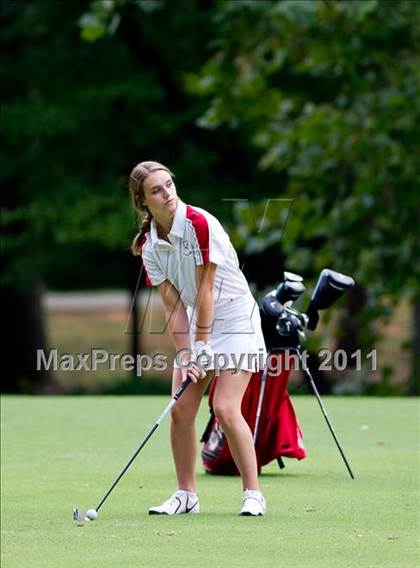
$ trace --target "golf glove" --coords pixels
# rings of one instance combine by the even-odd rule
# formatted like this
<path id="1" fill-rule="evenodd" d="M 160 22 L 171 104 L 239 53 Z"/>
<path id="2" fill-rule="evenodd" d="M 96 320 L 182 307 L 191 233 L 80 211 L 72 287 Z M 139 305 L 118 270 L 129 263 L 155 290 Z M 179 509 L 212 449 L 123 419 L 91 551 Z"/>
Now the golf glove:
<path id="1" fill-rule="evenodd" d="M 214 355 L 212 349 L 209 344 L 202 341 L 195 341 L 192 347 L 192 354 L 191 361 L 196 364 L 198 368 L 202 371 L 201 379 L 205 377 L 207 369 L 213 368 L 213 363 Z"/>

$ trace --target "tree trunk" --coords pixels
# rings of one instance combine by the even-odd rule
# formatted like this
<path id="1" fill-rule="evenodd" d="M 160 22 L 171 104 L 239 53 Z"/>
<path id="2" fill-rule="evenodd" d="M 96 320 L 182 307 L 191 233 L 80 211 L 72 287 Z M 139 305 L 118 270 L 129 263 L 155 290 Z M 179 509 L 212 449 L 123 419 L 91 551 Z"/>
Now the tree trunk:
<path id="1" fill-rule="evenodd" d="M 339 322 L 340 334 L 335 348 L 342 349 L 349 355 L 359 349 L 372 347 L 364 345 L 360 338 L 360 331 L 369 323 L 365 321 L 364 312 L 367 302 L 367 293 L 365 288 L 359 285 L 355 285 L 347 294 L 346 313 L 341 317 Z M 349 359 L 349 363 L 354 364 L 354 360 Z"/>
<path id="2" fill-rule="evenodd" d="M 46 339 L 42 301 L 42 282 L 38 280 L 33 282 L 31 286 L 22 291 L 10 286 L 4 286 L 2 290 L 3 300 L 3 310 L 4 331 L 1 342 L 2 365 L 3 369 L 2 391 L 6 393 L 17 393 L 34 394 L 40 392 L 47 382 L 49 377 L 49 372 L 44 370 L 36 371 L 36 359 L 37 349 L 46 349 Z"/>
<path id="3" fill-rule="evenodd" d="M 333 356 L 336 351 L 343 350 L 347 356 L 347 361 L 346 368 L 341 371 L 333 369 L 329 373 L 330 377 L 334 383 L 338 384 L 351 376 L 357 364 L 357 358 L 351 357 L 352 354 L 360 350 L 362 357 L 368 353 L 373 347 L 375 343 L 375 332 L 373 328 L 366 309 L 368 296 L 366 290 L 363 286 L 356 284 L 346 295 L 346 302 L 345 307 L 341 312 L 340 316 L 334 330 L 338 335 Z"/>
<path id="4" fill-rule="evenodd" d="M 420 299 L 418 299 L 414 302 L 413 311 L 413 328 L 412 332 L 413 342 L 413 359 L 411 380 L 410 380 L 407 393 L 411 395 L 419 395 L 420 393 L 420 320 Z"/>

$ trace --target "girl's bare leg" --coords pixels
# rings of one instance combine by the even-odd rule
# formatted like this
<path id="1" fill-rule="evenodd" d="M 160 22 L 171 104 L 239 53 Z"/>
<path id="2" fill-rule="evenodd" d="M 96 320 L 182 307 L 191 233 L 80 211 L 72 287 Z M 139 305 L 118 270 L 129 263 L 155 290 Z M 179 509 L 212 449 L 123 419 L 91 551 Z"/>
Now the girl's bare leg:
<path id="1" fill-rule="evenodd" d="M 242 399 L 249 382 L 252 373 L 248 371 L 241 371 L 234 375 L 232 370 L 223 370 L 218 378 L 213 403 L 213 408 L 226 436 L 232 456 L 241 475 L 244 490 L 255 490 L 259 491 L 258 472 L 255 450 L 252 433 L 241 412 Z"/>
<path id="2" fill-rule="evenodd" d="M 195 419 L 204 393 L 214 373 L 210 371 L 204 379 L 200 380 L 195 384 L 191 383 L 182 396 L 173 407 L 171 411 L 171 416 L 170 437 L 177 478 L 178 488 L 194 492 L 196 491 L 195 469 L 196 463 L 196 446 Z M 173 395 L 182 383 L 182 370 L 174 368 L 172 384 L 172 393 Z"/>

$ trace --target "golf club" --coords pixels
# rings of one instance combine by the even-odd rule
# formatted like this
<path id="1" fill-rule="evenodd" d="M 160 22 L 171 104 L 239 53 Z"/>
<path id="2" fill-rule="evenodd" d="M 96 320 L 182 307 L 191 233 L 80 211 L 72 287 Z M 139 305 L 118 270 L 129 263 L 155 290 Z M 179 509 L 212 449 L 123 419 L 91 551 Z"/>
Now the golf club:
<path id="1" fill-rule="evenodd" d="M 95 509 L 90 509 L 86 512 L 82 512 L 77 507 L 73 511 L 73 518 L 76 522 L 81 523 L 91 520 L 96 520 L 98 512 L 109 496 L 136 458 L 168 413 L 185 391 L 192 381 L 190 377 L 187 377 L 186 379 L 178 389 L 157 420 L 126 465 L 117 477 L 107 492 L 101 500 Z"/>
<path id="2" fill-rule="evenodd" d="M 343 449 L 338 439 L 331 422 L 326 411 L 311 373 L 309 369 L 305 366 L 303 366 L 303 370 L 309 381 L 312 389 L 315 395 L 322 412 L 332 436 L 340 453 L 348 471 L 351 478 L 355 480 L 355 477 L 348 461 L 346 457 Z M 301 353 L 300 349 L 298 347 L 297 352 L 300 358 Z"/>
<path id="3" fill-rule="evenodd" d="M 265 389 L 268 370 L 268 366 L 266 362 L 262 376 L 258 402 L 253 438 L 255 444 L 257 440 L 258 431 L 261 414 L 262 403 L 263 401 Z M 270 355 L 268 353 L 267 357 Z"/>

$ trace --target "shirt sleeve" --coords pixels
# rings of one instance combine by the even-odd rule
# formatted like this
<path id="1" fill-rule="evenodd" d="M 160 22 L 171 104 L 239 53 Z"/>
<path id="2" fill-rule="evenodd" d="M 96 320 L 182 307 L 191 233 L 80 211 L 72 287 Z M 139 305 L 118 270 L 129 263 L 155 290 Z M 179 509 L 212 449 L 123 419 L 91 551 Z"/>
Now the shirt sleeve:
<path id="1" fill-rule="evenodd" d="M 150 251 L 143 249 L 142 254 L 142 259 L 146 277 L 145 279 L 147 287 L 157 286 L 166 280 L 166 277 L 153 255 Z"/>
<path id="2" fill-rule="evenodd" d="M 195 263 L 197 265 L 205 265 L 210 262 L 219 265 L 223 264 L 227 259 L 232 246 L 229 237 L 219 221 L 213 216 L 209 214 L 205 215 L 196 209 L 188 207 L 187 213 L 187 217 L 192 224 L 193 229 L 192 233 L 193 242 L 191 243 L 193 247 Z"/>
<path id="3" fill-rule="evenodd" d="M 226 261 L 232 246 L 228 235 L 219 221 L 215 218 L 211 216 L 209 224 L 210 234 L 209 261 L 217 265 L 221 265 Z"/>

